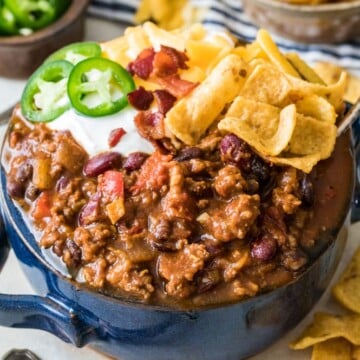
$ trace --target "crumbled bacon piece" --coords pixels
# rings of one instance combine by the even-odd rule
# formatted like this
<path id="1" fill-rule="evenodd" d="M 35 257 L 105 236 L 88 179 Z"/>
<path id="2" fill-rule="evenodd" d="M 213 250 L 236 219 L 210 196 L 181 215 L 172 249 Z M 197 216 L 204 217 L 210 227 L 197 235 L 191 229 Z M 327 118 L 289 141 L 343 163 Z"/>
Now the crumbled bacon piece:
<path id="1" fill-rule="evenodd" d="M 176 100 L 176 97 L 172 95 L 166 90 L 155 90 L 154 93 L 155 98 L 157 103 L 159 112 L 164 115 L 172 108 Z"/>
<path id="2" fill-rule="evenodd" d="M 153 75 L 157 77 L 165 77 L 176 74 L 179 69 L 186 69 L 188 68 L 185 62 L 189 59 L 188 58 L 185 53 L 177 51 L 176 49 L 162 45 L 160 51 L 156 53 L 154 58 L 153 65 Z"/>
<path id="3" fill-rule="evenodd" d="M 153 65 L 153 71 L 152 75 L 156 77 L 166 77 L 177 73 L 178 69 L 177 63 L 174 58 L 165 52 L 161 51 L 156 53 L 154 58 Z"/>
<path id="4" fill-rule="evenodd" d="M 139 88 L 135 90 L 128 94 L 128 100 L 130 104 L 134 107 L 139 110 L 148 110 L 154 98 L 154 96 L 151 91 L 146 91 L 143 87 L 139 87 Z"/>
<path id="5" fill-rule="evenodd" d="M 116 128 L 111 131 L 108 138 L 108 143 L 109 147 L 113 147 L 117 145 L 121 139 L 126 133 L 126 131 L 122 128 Z"/>
<path id="6" fill-rule="evenodd" d="M 175 74 L 175 75 L 168 76 L 164 78 L 159 78 L 157 79 L 157 83 L 164 87 L 168 92 L 177 98 L 181 98 L 185 96 L 191 92 L 198 84 L 199 83 L 194 83 L 180 78 L 179 75 Z"/>
<path id="7" fill-rule="evenodd" d="M 162 114 L 158 112 L 152 112 L 148 111 L 146 112 L 139 112 L 136 116 L 134 120 L 136 126 L 140 135 L 146 139 L 151 140 L 149 141 L 158 140 L 164 138 L 165 134 L 164 122 L 164 118 Z"/>
<path id="8" fill-rule="evenodd" d="M 136 75 L 141 78 L 145 80 L 148 79 L 153 70 L 153 61 L 155 56 L 155 52 L 153 48 L 147 48 L 142 51 L 133 62 L 129 63 L 128 67 L 128 71 L 133 75 Z"/>
<path id="9" fill-rule="evenodd" d="M 188 67 L 186 63 L 189 59 L 185 52 L 181 52 L 177 50 L 174 48 L 162 45 L 161 46 L 161 52 L 163 52 L 170 56 L 176 64 L 177 68 L 184 69 L 188 69 Z"/>

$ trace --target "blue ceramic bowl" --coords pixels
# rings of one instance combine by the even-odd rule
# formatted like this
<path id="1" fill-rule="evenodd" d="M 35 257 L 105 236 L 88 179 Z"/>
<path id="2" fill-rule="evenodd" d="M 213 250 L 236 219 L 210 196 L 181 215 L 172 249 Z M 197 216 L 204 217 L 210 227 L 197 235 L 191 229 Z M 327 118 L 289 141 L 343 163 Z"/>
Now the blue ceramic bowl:
<path id="1" fill-rule="evenodd" d="M 105 354 L 124 360 L 238 360 L 253 355 L 268 346 L 297 324 L 311 309 L 328 285 L 342 254 L 345 243 L 344 229 L 352 203 L 353 189 L 351 185 L 346 190 L 346 206 L 339 210 L 338 221 L 326 235 L 327 246 L 309 268 L 294 282 L 265 294 L 237 303 L 190 311 L 183 311 L 131 303 L 99 294 L 71 281 L 45 259 L 30 229 L 6 192 L 6 178 L 3 168 L 1 172 L 0 192 L 4 227 L 0 227 L 1 235 L 0 258 L 5 259 L 8 240 L 23 268 L 26 275 L 39 296 L 19 295 L 0 295 L 0 325 L 12 327 L 42 329 L 78 347 L 88 344 Z M 348 155 L 351 164 L 354 159 L 352 153 L 347 150 L 353 148 L 348 133 L 339 140 L 341 146 Z M 355 211 L 353 221 L 358 220 L 358 215 Z M 355 175 L 355 164 L 352 169 L 352 175 Z"/>

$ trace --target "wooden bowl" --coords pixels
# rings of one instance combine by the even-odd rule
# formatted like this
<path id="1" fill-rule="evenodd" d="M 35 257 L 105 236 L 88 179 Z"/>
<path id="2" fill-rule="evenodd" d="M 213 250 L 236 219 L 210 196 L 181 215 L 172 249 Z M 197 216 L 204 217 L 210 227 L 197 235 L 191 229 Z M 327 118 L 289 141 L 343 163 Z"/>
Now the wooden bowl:
<path id="1" fill-rule="evenodd" d="M 296 5 L 277 0 L 243 0 L 244 11 L 247 13 L 254 23 L 284 37 L 303 43 L 339 43 L 355 39 L 360 36 L 360 0 L 337 2 L 332 2 L 316 5 Z"/>
<path id="2" fill-rule="evenodd" d="M 55 22 L 50 25 L 27 36 L 0 36 L 0 76 L 11 78 L 27 78 L 42 62 L 51 53 L 67 44 L 82 40 L 84 36 L 84 28 L 85 12 L 90 0 L 73 0 L 64 15 Z"/>

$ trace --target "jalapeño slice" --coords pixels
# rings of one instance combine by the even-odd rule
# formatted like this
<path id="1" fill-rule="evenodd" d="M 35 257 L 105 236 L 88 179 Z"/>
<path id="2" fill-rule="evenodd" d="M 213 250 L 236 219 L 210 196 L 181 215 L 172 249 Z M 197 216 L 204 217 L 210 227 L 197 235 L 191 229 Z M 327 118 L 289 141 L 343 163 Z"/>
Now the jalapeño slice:
<path id="1" fill-rule="evenodd" d="M 0 36 L 5 35 L 14 35 L 18 34 L 18 29 L 16 24 L 16 20 L 12 12 L 4 5 L 3 6 L 0 0 Z"/>
<path id="2" fill-rule="evenodd" d="M 45 0 L 4 0 L 5 4 L 8 8 L 14 15 L 20 27 L 29 28 L 34 30 L 43 28 L 54 21 L 56 17 L 56 11 L 53 5 L 49 1 Z"/>
<path id="3" fill-rule="evenodd" d="M 31 76 L 23 92 L 21 100 L 21 107 L 23 115 L 29 120 L 35 122 L 48 122 L 53 120 L 70 108 L 70 104 L 67 93 L 67 84 L 68 78 L 74 66 L 70 62 L 63 60 L 56 61 L 44 64 Z"/>
<path id="4" fill-rule="evenodd" d="M 102 52 L 101 48 L 99 44 L 95 42 L 81 42 L 77 43 L 74 43 L 66 46 L 58 50 L 49 56 L 44 62 L 48 62 L 58 60 L 66 60 L 70 62 L 74 65 L 81 61 L 91 57 L 97 57 L 101 56 L 101 52 Z"/>
<path id="5" fill-rule="evenodd" d="M 70 75 L 68 83 L 68 94 L 72 105 L 78 112 L 91 117 L 104 116 L 116 113 L 128 105 L 127 94 L 135 89 L 135 85 L 132 76 L 120 65 L 110 60 L 98 57 L 94 57 L 82 61 L 76 65 Z"/>

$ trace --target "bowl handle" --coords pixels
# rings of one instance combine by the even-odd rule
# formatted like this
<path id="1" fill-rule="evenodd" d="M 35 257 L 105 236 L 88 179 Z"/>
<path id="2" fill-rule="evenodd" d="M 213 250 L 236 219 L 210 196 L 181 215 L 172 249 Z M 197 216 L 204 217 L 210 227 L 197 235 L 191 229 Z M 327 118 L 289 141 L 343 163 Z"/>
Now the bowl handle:
<path id="1" fill-rule="evenodd" d="M 0 293 L 0 325 L 9 327 L 20 328 L 29 328 L 43 330 L 52 333 L 67 343 L 71 343 L 77 347 L 81 347 L 88 343 L 96 333 L 97 325 L 98 322 L 89 314 L 83 311 L 75 313 L 74 308 L 66 304 L 66 300 L 49 296 L 44 297 L 33 295 L 9 295 Z M 6 261 L 9 250 L 9 246 L 7 241 L 2 218 L 0 214 L 0 271 Z M 76 313 L 82 314 L 80 317 Z"/>
<path id="2" fill-rule="evenodd" d="M 354 152 L 356 165 L 355 187 L 354 191 L 352 207 L 351 216 L 351 223 L 356 223 L 354 222 L 360 221 L 360 118 L 353 123 L 352 128 L 353 145 L 355 150 Z"/>

